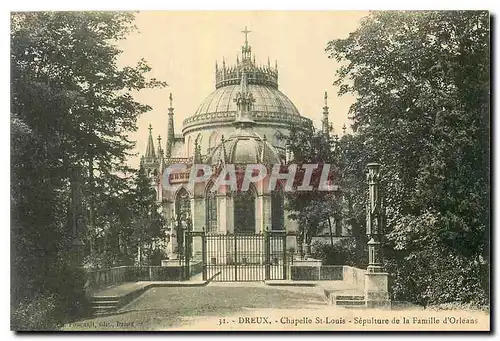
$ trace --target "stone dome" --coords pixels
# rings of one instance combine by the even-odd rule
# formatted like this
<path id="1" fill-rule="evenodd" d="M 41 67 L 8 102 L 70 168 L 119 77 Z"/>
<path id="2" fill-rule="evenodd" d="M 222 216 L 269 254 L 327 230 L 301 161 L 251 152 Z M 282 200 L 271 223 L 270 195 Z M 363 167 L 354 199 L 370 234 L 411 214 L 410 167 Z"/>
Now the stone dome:
<path id="1" fill-rule="evenodd" d="M 276 128 L 288 128 L 294 126 L 305 126 L 311 123 L 309 119 L 301 116 L 298 110 L 290 99 L 278 89 L 278 71 L 277 64 L 275 67 L 258 65 L 250 57 L 250 47 L 246 42 L 242 49 L 242 60 L 237 62 L 235 66 L 226 66 L 224 62 L 222 68 L 216 67 L 216 77 L 215 90 L 205 98 L 193 115 L 183 120 L 183 134 L 185 134 L 215 126 L 224 126 L 230 124 L 234 121 L 237 108 L 235 101 L 243 73 L 247 74 L 248 84 L 248 90 L 255 100 L 253 104 L 253 119 L 258 126 L 272 126 Z"/>
<path id="2" fill-rule="evenodd" d="M 276 88 L 269 86 L 257 84 L 249 84 L 248 89 L 252 94 L 255 101 L 253 105 L 254 118 L 258 120 L 258 112 L 275 113 L 279 115 L 283 115 L 300 116 L 298 110 L 288 97 Z M 239 88 L 239 83 L 218 88 L 213 92 L 203 101 L 194 114 L 195 116 L 207 114 L 228 113 L 233 113 L 237 111 L 237 106 L 234 100 Z"/>
<path id="3" fill-rule="evenodd" d="M 223 162 L 230 164 L 282 164 L 282 162 L 277 151 L 266 139 L 261 137 L 251 129 L 237 129 L 228 139 L 220 143 L 214 150 L 206 162 L 213 165 Z"/>

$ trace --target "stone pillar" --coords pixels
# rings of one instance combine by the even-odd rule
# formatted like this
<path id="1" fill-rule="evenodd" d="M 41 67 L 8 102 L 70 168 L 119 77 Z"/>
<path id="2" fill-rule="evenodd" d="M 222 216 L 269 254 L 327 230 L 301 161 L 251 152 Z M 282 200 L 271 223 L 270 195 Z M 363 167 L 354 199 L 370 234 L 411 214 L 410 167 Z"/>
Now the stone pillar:
<path id="1" fill-rule="evenodd" d="M 192 221 L 192 227 L 193 231 L 202 231 L 204 226 L 205 226 L 206 221 L 205 216 L 205 202 L 204 198 L 200 197 L 196 197 L 191 199 Z"/>
<path id="2" fill-rule="evenodd" d="M 368 169 L 367 177 L 369 188 L 369 194 L 367 208 L 367 219 L 366 230 L 369 240 L 368 244 L 369 258 L 368 272 L 381 272 L 383 268 L 381 256 L 381 245 L 380 238 L 383 231 L 381 231 L 381 225 L 382 219 L 379 190 L 379 174 L 380 164 L 376 163 L 370 163 L 367 165 Z"/>
<path id="3" fill-rule="evenodd" d="M 379 181 L 380 177 L 379 172 L 380 168 L 380 164 L 376 163 L 369 163 L 367 166 L 368 170 L 367 179 L 369 187 L 369 194 L 367 206 L 367 211 L 366 232 L 369 239 L 368 244 L 368 252 L 369 262 L 365 279 L 365 297 L 368 306 L 389 305 L 389 276 L 384 270 L 381 250 L 382 246 L 383 226 L 383 212 L 379 190 Z"/>
<path id="4" fill-rule="evenodd" d="M 272 229 L 271 202 L 271 196 L 268 194 L 263 194 L 256 197 L 256 209 L 255 213 L 256 227 L 255 233 L 259 234 L 265 232 L 267 227 L 270 231 Z"/>
<path id="5" fill-rule="evenodd" d="M 234 233 L 233 214 L 233 198 L 230 196 L 225 194 L 217 195 L 218 215 L 218 225 L 219 229 L 218 233 Z"/>
<path id="6" fill-rule="evenodd" d="M 293 234 L 297 233 L 299 229 L 297 221 L 293 220 L 288 217 L 291 212 L 286 210 L 284 212 L 284 223 L 285 229 L 287 233 Z M 288 236 L 287 237 L 287 247 L 289 250 L 292 249 L 294 250 L 292 257 L 299 259 L 300 257 L 299 251 L 298 249 L 297 236 L 295 235 L 290 235 Z M 285 208 L 287 205 L 287 200 L 288 200 L 285 195 L 284 204 L 285 202 Z"/>
<path id="7" fill-rule="evenodd" d="M 166 213 L 165 217 L 168 225 L 169 233 L 168 231 L 169 239 L 167 244 L 167 248 L 166 252 L 169 260 L 178 259 L 178 253 L 177 246 L 178 248 L 177 237 L 177 222 L 174 211 L 173 204 L 172 205 L 168 205 L 170 209 Z"/>
<path id="8" fill-rule="evenodd" d="M 206 223 L 206 219 L 205 200 L 203 197 L 195 197 L 191 199 L 192 219 L 192 230 L 197 232 L 201 232 L 204 228 Z M 202 241 L 201 237 L 193 237 L 192 242 L 192 249 L 193 253 L 192 254 L 195 258 L 200 259 L 202 258 Z"/>

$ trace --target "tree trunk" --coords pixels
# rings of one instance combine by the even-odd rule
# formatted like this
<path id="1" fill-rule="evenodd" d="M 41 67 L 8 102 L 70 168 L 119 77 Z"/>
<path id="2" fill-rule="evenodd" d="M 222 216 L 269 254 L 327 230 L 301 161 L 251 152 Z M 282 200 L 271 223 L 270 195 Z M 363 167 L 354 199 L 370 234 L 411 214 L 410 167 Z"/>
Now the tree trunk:
<path id="1" fill-rule="evenodd" d="M 298 250 L 300 259 L 302 260 L 304 257 L 303 243 L 301 241 L 297 243 Z"/>
<path id="2" fill-rule="evenodd" d="M 305 241 L 306 245 L 305 256 L 306 259 L 311 258 L 311 247 L 312 237 L 310 232 L 307 232 L 305 235 Z"/>
<path id="3" fill-rule="evenodd" d="M 328 217 L 328 221 L 329 229 L 330 237 L 331 245 L 333 248 L 334 243 L 332 231 L 332 226 L 330 217 Z"/>
<path id="4" fill-rule="evenodd" d="M 88 224 L 90 238 L 90 254 L 92 257 L 95 253 L 95 219 L 94 204 L 93 199 L 94 197 L 93 192 L 94 194 L 93 186 L 94 188 L 93 161 L 93 157 L 89 157 L 88 164 L 89 170 L 89 176 L 88 191 L 87 195 L 89 208 L 89 224 Z"/>

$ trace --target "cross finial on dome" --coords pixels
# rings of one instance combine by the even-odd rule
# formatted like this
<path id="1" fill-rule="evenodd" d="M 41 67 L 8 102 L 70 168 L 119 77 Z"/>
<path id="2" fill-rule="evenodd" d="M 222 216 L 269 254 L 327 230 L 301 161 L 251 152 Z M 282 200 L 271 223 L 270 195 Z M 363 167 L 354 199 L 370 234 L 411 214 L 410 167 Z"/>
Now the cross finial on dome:
<path id="1" fill-rule="evenodd" d="M 241 31 L 241 32 L 245 34 L 245 44 L 248 45 L 248 33 L 252 32 L 248 30 L 247 27 L 248 26 L 245 26 L 245 30 Z"/>

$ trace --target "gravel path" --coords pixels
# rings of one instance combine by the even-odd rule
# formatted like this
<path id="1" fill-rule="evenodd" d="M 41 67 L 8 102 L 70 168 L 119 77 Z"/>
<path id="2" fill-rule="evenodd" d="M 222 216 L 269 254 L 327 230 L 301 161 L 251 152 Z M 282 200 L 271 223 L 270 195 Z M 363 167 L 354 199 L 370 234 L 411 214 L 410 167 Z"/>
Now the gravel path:
<path id="1" fill-rule="evenodd" d="M 286 289 L 266 286 L 261 283 L 221 283 L 219 284 L 211 284 L 205 287 L 174 287 L 152 288 L 114 315 L 98 317 L 78 322 L 74 324 L 65 326 L 63 330 L 162 330 L 181 325 L 196 317 L 218 317 L 241 312 L 242 313 L 257 309 L 297 309 L 307 307 L 327 306 L 318 288 L 312 287 L 290 287 Z"/>

